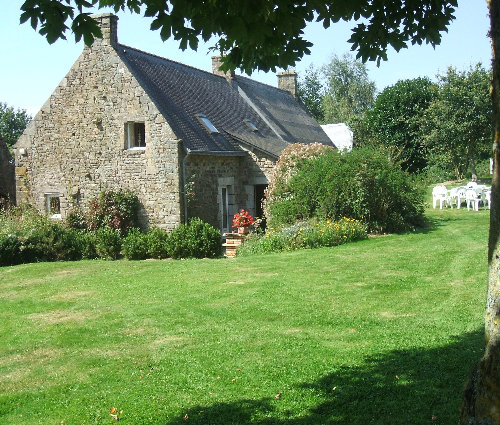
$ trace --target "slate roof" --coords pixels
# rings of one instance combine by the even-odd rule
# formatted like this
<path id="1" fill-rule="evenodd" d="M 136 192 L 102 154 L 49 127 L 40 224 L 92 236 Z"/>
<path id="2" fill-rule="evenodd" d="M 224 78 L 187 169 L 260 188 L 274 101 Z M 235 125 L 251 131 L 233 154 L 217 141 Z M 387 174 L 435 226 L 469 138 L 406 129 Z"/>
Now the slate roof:
<path id="1" fill-rule="evenodd" d="M 118 44 L 115 49 L 122 60 L 141 85 L 170 125 L 177 137 L 183 140 L 183 146 L 190 151 L 207 154 L 236 155 L 245 155 L 238 143 L 245 144 L 276 156 L 289 144 L 298 142 L 305 143 L 320 142 L 329 145 L 333 145 L 320 127 L 290 93 L 240 76 L 229 82 L 223 77 L 163 58 L 126 46 Z M 206 115 L 220 133 L 209 133 L 197 117 L 197 113 Z M 245 119 L 250 120 L 259 130 L 254 131 L 245 123 Z"/>

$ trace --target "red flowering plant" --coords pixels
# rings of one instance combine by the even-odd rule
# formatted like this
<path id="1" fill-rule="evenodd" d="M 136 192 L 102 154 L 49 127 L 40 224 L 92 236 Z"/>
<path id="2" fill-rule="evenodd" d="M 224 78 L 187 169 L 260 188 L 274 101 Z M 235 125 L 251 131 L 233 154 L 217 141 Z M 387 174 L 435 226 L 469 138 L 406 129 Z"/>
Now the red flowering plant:
<path id="1" fill-rule="evenodd" d="M 233 223 L 233 228 L 246 227 L 250 227 L 255 221 L 248 211 L 241 209 L 240 212 L 234 214 Z"/>

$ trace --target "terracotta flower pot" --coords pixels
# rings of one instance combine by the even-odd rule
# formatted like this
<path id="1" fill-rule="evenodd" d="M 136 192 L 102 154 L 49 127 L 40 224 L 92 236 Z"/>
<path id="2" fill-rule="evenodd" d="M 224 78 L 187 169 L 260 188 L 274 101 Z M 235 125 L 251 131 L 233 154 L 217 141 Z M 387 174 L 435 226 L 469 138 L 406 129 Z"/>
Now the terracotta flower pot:
<path id="1" fill-rule="evenodd" d="M 243 227 L 238 227 L 238 234 L 243 234 L 241 235 L 248 234 L 249 231 L 249 227 L 245 227 L 241 226 Z"/>

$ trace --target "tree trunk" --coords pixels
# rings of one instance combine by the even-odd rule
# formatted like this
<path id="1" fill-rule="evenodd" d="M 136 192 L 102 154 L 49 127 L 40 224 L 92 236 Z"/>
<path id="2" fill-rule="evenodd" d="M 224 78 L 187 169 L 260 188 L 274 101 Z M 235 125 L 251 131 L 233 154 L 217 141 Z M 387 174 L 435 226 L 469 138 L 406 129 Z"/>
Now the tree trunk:
<path id="1" fill-rule="evenodd" d="M 471 156 L 470 163 L 472 177 L 472 181 L 476 181 L 478 180 L 476 168 L 474 159 Z"/>
<path id="2" fill-rule="evenodd" d="M 494 171 L 492 183 L 492 191 L 488 248 L 488 288 L 485 321 L 485 335 L 486 349 L 483 357 L 476 366 L 465 388 L 460 420 L 460 424 L 480 425 L 500 425 L 500 167 L 494 167 Z M 492 94 L 494 129 L 493 154 L 495 164 L 500 164 L 500 4 L 500 0 L 487 0 L 490 14 L 490 32 L 493 62 L 492 67 L 493 71 Z"/>

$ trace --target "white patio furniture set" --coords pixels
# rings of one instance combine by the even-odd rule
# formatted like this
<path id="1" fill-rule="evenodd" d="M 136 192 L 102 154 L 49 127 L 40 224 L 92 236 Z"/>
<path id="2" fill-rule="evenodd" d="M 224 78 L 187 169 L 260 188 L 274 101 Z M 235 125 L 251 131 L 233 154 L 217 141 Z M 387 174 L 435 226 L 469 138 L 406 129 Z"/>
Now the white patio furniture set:
<path id="1" fill-rule="evenodd" d="M 486 185 L 481 185 L 474 182 L 469 182 L 467 185 L 454 188 L 449 190 L 443 185 L 434 186 L 432 194 L 433 198 L 433 208 L 437 208 L 438 202 L 441 210 L 443 207 L 449 207 L 453 208 L 455 205 L 459 210 L 463 202 L 465 202 L 468 210 L 472 209 L 478 212 L 480 204 L 490 210 L 491 196 L 491 187 Z"/>

